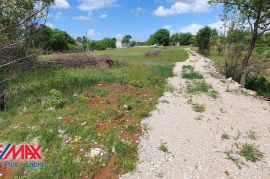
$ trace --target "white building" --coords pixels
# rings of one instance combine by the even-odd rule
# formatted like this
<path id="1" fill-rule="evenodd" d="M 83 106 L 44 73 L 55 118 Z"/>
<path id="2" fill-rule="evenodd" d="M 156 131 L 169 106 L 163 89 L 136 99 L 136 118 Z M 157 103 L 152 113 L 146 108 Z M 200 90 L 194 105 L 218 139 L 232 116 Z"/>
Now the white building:
<path id="1" fill-rule="evenodd" d="M 116 48 L 127 48 L 128 47 L 128 43 L 124 43 L 123 40 L 123 38 L 118 38 L 116 42 Z"/>

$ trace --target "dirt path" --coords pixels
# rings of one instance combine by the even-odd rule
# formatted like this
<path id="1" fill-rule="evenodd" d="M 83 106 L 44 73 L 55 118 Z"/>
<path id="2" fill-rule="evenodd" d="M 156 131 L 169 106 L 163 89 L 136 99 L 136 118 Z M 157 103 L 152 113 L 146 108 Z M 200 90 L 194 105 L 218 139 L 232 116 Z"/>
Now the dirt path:
<path id="1" fill-rule="evenodd" d="M 256 178 L 270 178 L 270 107 L 269 102 L 264 101 L 242 92 L 241 88 L 235 83 L 229 80 L 224 80 L 217 73 L 211 61 L 200 56 L 189 50 L 190 58 L 185 62 L 176 63 L 174 71 L 175 76 L 169 79 L 168 84 L 172 86 L 174 90 L 170 92 L 166 92 L 153 112 L 151 116 L 143 121 L 148 130 L 141 139 L 139 147 L 139 162 L 136 171 L 120 178 L 177 178 L 182 179 L 186 178 L 190 179 L 199 178 L 233 178 L 237 179 Z M 182 78 L 181 75 L 183 65 L 191 65 L 204 76 L 205 81 L 210 85 L 219 93 L 218 98 L 215 99 L 203 93 L 190 96 L 186 94 L 186 85 L 194 82 Z M 264 154 L 263 160 L 254 163 L 246 160 L 239 152 L 243 149 L 244 144 L 252 144 Z M 205 113 L 195 112 L 191 105 L 195 104 L 204 104 Z M 169 152 L 162 152 L 159 148 L 163 145 L 163 150 Z"/>

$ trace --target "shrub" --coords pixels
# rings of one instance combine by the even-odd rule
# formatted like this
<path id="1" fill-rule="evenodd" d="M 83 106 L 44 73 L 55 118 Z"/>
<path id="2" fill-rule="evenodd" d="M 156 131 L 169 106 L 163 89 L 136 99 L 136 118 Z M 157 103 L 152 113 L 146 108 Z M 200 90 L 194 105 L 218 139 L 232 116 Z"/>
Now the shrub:
<path id="1" fill-rule="evenodd" d="M 266 77 L 262 76 L 251 76 L 253 77 L 248 77 L 246 81 L 246 88 L 250 89 L 251 90 L 257 91 L 258 94 L 264 96 L 268 99 L 270 99 L 270 83 L 267 79 Z"/>
<path id="2" fill-rule="evenodd" d="M 62 92 L 54 89 L 50 91 L 50 105 L 55 108 L 62 108 L 64 106 L 65 102 L 63 98 L 63 96 Z"/>
<path id="3" fill-rule="evenodd" d="M 154 51 L 149 51 L 144 55 L 147 57 L 157 57 L 161 56 L 161 54 L 160 50 L 152 50 Z"/>

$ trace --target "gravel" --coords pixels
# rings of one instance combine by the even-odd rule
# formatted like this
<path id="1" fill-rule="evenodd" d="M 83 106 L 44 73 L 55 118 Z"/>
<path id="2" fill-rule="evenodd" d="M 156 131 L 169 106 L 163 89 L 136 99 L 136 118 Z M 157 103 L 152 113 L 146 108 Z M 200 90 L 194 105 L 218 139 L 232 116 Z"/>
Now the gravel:
<path id="1" fill-rule="evenodd" d="M 139 145 L 139 161 L 137 165 L 137 169 L 133 172 L 119 177 L 121 178 L 177 178 L 181 179 L 208 178 L 218 179 L 227 178 L 243 179 L 250 178 L 270 178 L 270 106 L 268 102 L 258 98 L 256 96 L 241 92 L 241 87 L 231 80 L 221 82 L 222 79 L 211 77 L 210 72 L 218 73 L 213 64 L 210 60 L 200 56 L 187 48 L 190 56 L 187 61 L 176 63 L 174 70 L 175 77 L 168 79 L 168 84 L 175 88 L 174 92 L 165 92 L 156 108 L 151 114 L 151 116 L 143 120 L 142 125 L 147 125 L 149 129 L 141 138 Z M 186 80 L 180 77 L 183 65 L 193 65 L 204 77 L 206 82 L 212 86 L 214 90 L 218 91 L 219 96 L 216 100 L 204 94 L 192 95 L 192 101 L 201 104 L 207 105 L 206 112 L 200 113 L 193 111 L 192 105 L 188 103 L 189 96 L 185 93 Z M 250 143 L 256 145 L 264 153 L 264 157 L 261 161 L 254 163 L 247 161 L 238 154 L 239 148 L 243 143 Z M 232 160 L 228 160 L 225 153 L 230 151 L 234 152 L 236 156 L 243 164 L 240 169 Z M 252 130 L 258 135 L 258 140 L 252 140 L 247 137 L 246 132 Z M 165 141 L 169 152 L 165 153 L 159 150 L 161 143 Z M 221 136 L 225 132 L 230 136 L 230 140 L 222 140 Z M 199 117 L 202 120 L 194 120 Z M 161 101 L 167 101 L 166 103 Z"/>

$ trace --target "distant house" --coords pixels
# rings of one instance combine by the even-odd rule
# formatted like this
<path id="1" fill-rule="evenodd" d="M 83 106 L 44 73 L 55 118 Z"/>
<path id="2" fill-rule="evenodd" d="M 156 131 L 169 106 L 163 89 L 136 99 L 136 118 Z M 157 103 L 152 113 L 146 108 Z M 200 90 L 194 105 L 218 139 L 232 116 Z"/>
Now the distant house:
<path id="1" fill-rule="evenodd" d="M 123 42 L 123 38 L 118 38 L 116 42 L 116 48 L 127 48 L 128 47 L 128 43 Z"/>

